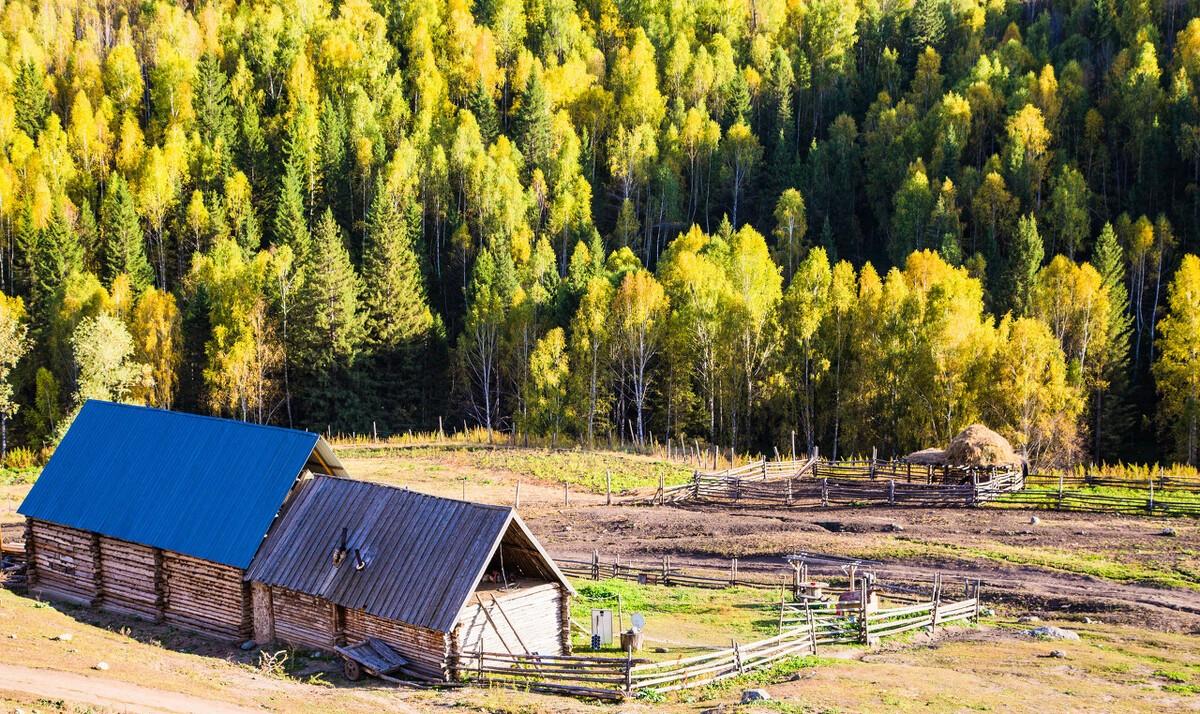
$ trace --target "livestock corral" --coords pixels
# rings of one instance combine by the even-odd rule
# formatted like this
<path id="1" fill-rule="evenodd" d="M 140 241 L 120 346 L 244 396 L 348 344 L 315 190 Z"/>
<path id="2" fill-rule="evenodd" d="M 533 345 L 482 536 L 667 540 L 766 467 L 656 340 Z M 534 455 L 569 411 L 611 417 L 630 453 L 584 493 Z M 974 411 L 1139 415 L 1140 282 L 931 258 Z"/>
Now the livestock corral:
<path id="1" fill-rule="evenodd" d="M 974 473 L 880 460 L 754 462 L 738 472 L 700 472 L 680 458 L 436 443 L 332 445 L 337 467 L 353 477 L 401 488 L 358 492 L 345 478 L 299 485 L 246 577 L 243 633 L 253 633 L 254 648 L 242 650 L 231 635 L 212 637 L 158 615 L 172 600 L 174 590 L 154 591 L 170 574 L 163 548 L 113 550 L 104 534 L 96 559 L 112 573 L 163 572 L 146 590 L 106 599 L 101 567 L 100 610 L 52 598 L 50 607 L 26 595 L 17 568 L 10 568 L 12 591 L 0 594 L 0 701 L 25 708 L 43 699 L 84 707 L 141 708 L 174 696 L 216 710 L 388 711 L 451 705 L 493 711 L 579 711 L 623 698 L 623 709 L 688 710 L 739 701 L 744 690 L 763 687 L 783 711 L 862 711 L 919 706 L 929 712 L 995 707 L 1010 711 L 1187 709 L 1200 701 L 1199 535 L 1192 519 L 1128 515 L 1036 510 L 1000 496 L 969 499 L 961 492 L 932 509 L 906 501 L 907 489 L 1003 483 L 1010 476 L 1029 484 L 1038 476 L 998 468 Z M 379 513 L 361 510 L 360 526 L 333 522 L 348 500 L 406 503 L 408 492 L 428 492 L 450 507 L 464 497 L 503 514 L 519 501 L 525 531 L 494 525 L 505 559 L 476 557 L 482 576 L 444 574 L 443 583 L 462 583 L 468 598 L 450 619 L 417 613 L 421 587 L 391 591 L 368 610 L 440 633 L 432 667 L 349 681 L 337 652 L 355 643 L 354 567 L 369 575 L 384 563 L 378 550 L 437 530 L 438 510 L 425 509 L 434 526 L 362 537 Z M 614 642 L 593 648 L 593 610 L 612 614 Z M 18 548 L 25 528 L 13 513 L 1 516 L 7 549 Z M 0 504 L 15 510 L 29 486 L 17 483 L 0 487 Z M 1053 640 L 1029 634 L 1044 624 L 1070 630 L 1081 639 Z M 311 580 L 307 573 L 335 572 L 328 562 L 330 549 L 345 560 L 333 581 Z M 625 649 L 619 635 L 638 625 L 639 648 Z M 321 495 L 313 485 L 344 482 L 351 491 Z M 754 487 L 782 488 L 782 499 L 757 497 Z M 430 561 L 411 565 L 414 573 L 449 569 Z M 294 563 L 269 554 L 271 547 L 302 555 Z M 73 578 L 96 582 L 81 559 Z M 1176 491 L 1169 479 L 1155 482 L 1155 494 Z M 1063 476 L 1063 492 L 1089 487 Z M 838 481 L 852 481 L 860 493 L 838 492 Z M 479 537 L 460 530 L 455 538 L 467 545 Z"/>

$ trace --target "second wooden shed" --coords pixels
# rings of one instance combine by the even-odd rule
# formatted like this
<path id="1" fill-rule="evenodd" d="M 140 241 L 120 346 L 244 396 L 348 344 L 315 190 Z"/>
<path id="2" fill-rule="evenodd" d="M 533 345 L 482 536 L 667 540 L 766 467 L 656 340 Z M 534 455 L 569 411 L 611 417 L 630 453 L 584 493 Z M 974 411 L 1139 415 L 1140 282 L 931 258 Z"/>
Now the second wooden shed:
<path id="1" fill-rule="evenodd" d="M 396 488 L 340 478 L 318 477 L 305 483 L 246 572 L 251 585 L 255 639 L 262 643 L 277 640 L 298 646 L 329 650 L 338 645 L 376 638 L 389 644 L 409 661 L 409 674 L 433 680 L 454 679 L 462 661 L 476 651 L 550 655 L 569 654 L 569 599 L 574 590 L 513 509 L 437 497 Z"/>

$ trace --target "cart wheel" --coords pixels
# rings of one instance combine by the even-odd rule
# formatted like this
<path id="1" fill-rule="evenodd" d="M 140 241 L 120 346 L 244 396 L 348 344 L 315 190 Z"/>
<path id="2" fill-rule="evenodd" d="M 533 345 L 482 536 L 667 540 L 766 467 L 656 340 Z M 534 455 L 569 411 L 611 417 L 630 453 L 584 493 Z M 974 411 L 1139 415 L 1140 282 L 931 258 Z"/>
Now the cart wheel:
<path id="1" fill-rule="evenodd" d="M 349 658 L 344 658 L 344 674 L 347 679 L 351 681 L 357 681 L 361 679 L 363 674 L 362 669 L 359 663 Z"/>

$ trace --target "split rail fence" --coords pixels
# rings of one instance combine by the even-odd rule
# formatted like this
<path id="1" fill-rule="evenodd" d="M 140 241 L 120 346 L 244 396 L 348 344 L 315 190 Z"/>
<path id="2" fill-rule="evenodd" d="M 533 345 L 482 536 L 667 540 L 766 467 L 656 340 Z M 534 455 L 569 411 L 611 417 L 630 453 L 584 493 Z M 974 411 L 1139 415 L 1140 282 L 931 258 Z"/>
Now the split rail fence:
<path id="1" fill-rule="evenodd" d="M 780 603 L 780 633 L 758 641 L 744 644 L 733 641 L 728 648 L 673 660 L 653 661 L 634 657 L 630 651 L 623 657 L 576 655 L 554 657 L 487 652 L 465 653 L 459 656 L 458 672 L 467 682 L 514 686 L 599 699 L 620 700 L 645 692 L 663 693 L 706 685 L 757 670 L 791 657 L 816 655 L 820 645 L 871 644 L 883 638 L 926 627 L 932 632 L 939 625 L 979 618 L 979 590 L 976 582 L 973 594 L 963 600 L 943 602 L 939 587 L 930 601 L 872 610 L 866 597 L 849 604 L 808 604 Z"/>
<path id="2" fill-rule="evenodd" d="M 657 503 L 697 503 L 748 507 L 769 505 L 789 507 L 887 505 L 934 507 L 939 506 L 977 506 L 1020 489 L 1024 486 L 1024 473 L 1017 468 L 930 466 L 871 459 L 829 461 L 814 457 L 800 461 L 759 461 L 734 469 L 717 472 L 694 472 L 692 482 L 659 491 L 653 500 Z"/>

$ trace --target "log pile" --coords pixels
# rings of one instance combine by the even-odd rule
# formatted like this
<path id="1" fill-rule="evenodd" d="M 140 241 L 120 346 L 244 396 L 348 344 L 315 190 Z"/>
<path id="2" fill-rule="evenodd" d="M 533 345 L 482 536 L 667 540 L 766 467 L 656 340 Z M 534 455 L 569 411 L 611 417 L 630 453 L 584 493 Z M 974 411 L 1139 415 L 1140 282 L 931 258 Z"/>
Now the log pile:
<path id="1" fill-rule="evenodd" d="M 252 622 L 248 584 L 242 582 L 243 570 L 172 552 L 166 550 L 161 561 L 166 592 L 165 621 L 182 628 L 223 639 L 236 640 L 249 638 L 252 631 Z"/>

